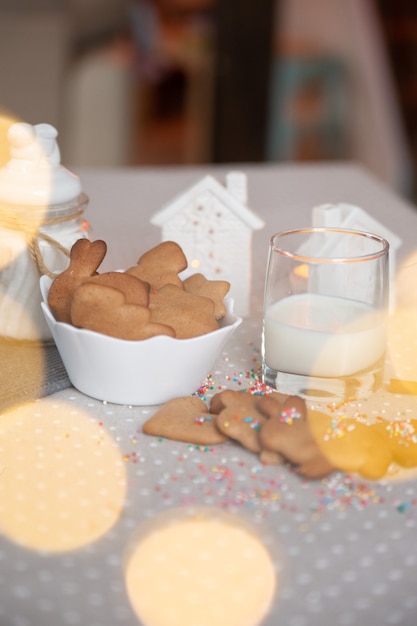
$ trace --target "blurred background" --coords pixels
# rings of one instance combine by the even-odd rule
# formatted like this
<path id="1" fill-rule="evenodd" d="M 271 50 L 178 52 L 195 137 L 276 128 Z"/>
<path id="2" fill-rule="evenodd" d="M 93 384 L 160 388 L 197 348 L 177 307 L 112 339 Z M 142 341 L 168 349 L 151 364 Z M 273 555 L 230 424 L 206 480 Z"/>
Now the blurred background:
<path id="1" fill-rule="evenodd" d="M 0 0 L 0 112 L 4 128 L 10 118 L 34 123 L 47 122 L 58 128 L 62 162 L 71 167 L 93 167 L 235 163 L 316 162 L 334 160 L 358 162 L 403 196 L 416 200 L 417 160 L 417 2 L 413 0 L 195 0 Z"/>

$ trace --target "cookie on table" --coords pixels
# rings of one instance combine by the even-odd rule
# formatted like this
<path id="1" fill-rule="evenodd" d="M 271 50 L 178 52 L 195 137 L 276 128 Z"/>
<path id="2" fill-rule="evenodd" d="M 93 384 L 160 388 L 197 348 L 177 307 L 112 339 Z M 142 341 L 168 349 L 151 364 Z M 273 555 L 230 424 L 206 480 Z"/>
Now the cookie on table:
<path id="1" fill-rule="evenodd" d="M 244 391 L 225 390 L 214 395 L 210 403 L 210 411 L 216 415 L 216 424 L 218 429 L 230 438 L 238 442 L 247 449 L 253 452 L 259 453 L 261 449 L 258 435 L 262 425 L 266 421 L 266 417 L 259 412 L 256 408 L 256 396 Z"/>
<path id="2" fill-rule="evenodd" d="M 217 414 L 225 408 L 236 402 L 240 398 L 239 394 L 245 393 L 252 397 L 256 405 L 262 397 L 266 407 L 270 401 L 276 401 L 283 404 L 288 397 L 288 395 L 273 391 L 269 394 L 265 396 L 262 396 L 258 394 L 252 394 L 243 390 L 236 390 L 226 389 L 213 395 L 210 401 L 210 411 Z"/>
<path id="3" fill-rule="evenodd" d="M 151 291 L 157 291 L 167 284 L 172 284 L 183 290 L 183 283 L 178 274 L 185 270 L 189 265 L 182 249 L 176 242 L 170 241 L 165 241 L 146 252 L 139 258 L 137 264 L 126 270 L 126 273 L 134 275 L 143 281 L 149 283 Z"/>
<path id="4" fill-rule="evenodd" d="M 156 292 L 151 291 L 149 305 L 151 313 L 151 322 L 163 324 L 170 326 L 174 329 L 176 338 L 181 339 L 196 337 L 218 329 L 219 325 L 215 317 L 213 301 L 208 298 L 188 293 L 184 290 L 172 284 L 167 284 Z"/>
<path id="5" fill-rule="evenodd" d="M 224 391 L 218 392 L 211 397 L 209 405 L 210 411 L 212 413 L 218 414 L 229 405 L 236 401 L 236 394 L 246 393 L 240 390 L 238 391 L 234 390 L 226 389 Z"/>
<path id="6" fill-rule="evenodd" d="M 260 461 L 264 465 L 281 465 L 285 462 L 285 458 L 279 453 L 275 451 L 270 450 L 262 449 L 259 454 Z"/>
<path id="7" fill-rule="evenodd" d="M 148 338 L 158 335 L 174 336 L 174 330 L 168 326 L 152 323 L 149 307 L 140 305 L 127 303 L 125 295 L 118 289 L 93 282 L 86 281 L 77 287 L 73 294 L 71 303 L 70 314 L 71 323 L 77 327 L 86 329 L 124 340 L 139 340 Z"/>
<path id="8" fill-rule="evenodd" d="M 298 412 L 300 413 L 301 417 L 305 419 L 306 415 L 306 406 L 304 400 L 296 396 L 292 396 L 277 391 L 273 391 L 265 395 L 257 395 L 257 403 L 262 406 L 262 410 L 266 416 L 273 415 L 277 410 L 277 405 L 283 406 L 289 398 L 297 398 L 294 402 L 298 403 Z"/>
<path id="9" fill-rule="evenodd" d="M 209 446 L 224 443 L 228 438 L 222 433 L 217 428 L 214 416 L 210 414 L 204 401 L 199 398 L 191 396 L 174 398 L 161 406 L 151 418 L 144 423 L 142 430 L 145 434 L 198 445 Z"/>
<path id="10" fill-rule="evenodd" d="M 196 295 L 208 297 L 214 302 L 215 310 L 215 316 L 218 321 L 226 315 L 226 310 L 224 304 L 224 299 L 230 289 L 230 283 L 222 280 L 209 280 L 202 273 L 197 273 L 190 276 L 183 281 L 185 291 Z"/>
<path id="11" fill-rule="evenodd" d="M 288 396 L 282 403 L 282 396 L 279 400 L 273 396 L 261 396 L 258 401 L 258 410 L 267 417 L 259 433 L 259 438 L 266 462 L 270 454 L 274 453 L 282 457 L 297 468 L 297 472 L 306 477 L 314 479 L 321 478 L 328 475 L 334 471 L 335 467 L 319 447 L 311 431 L 307 418 L 307 408 L 304 400 L 297 396 Z"/>
<path id="12" fill-rule="evenodd" d="M 72 297 L 74 291 L 85 279 L 97 274 L 97 270 L 106 255 L 107 250 L 107 246 L 105 242 L 101 240 L 97 240 L 92 242 L 87 239 L 83 238 L 76 241 L 71 248 L 69 266 L 54 279 L 50 287 L 48 295 L 48 304 L 51 311 L 57 321 L 71 323 L 70 310 Z"/>
<path id="13" fill-rule="evenodd" d="M 308 419 L 312 433 L 323 454 L 335 468 L 343 471 L 357 473 L 365 478 L 375 480 L 382 478 L 386 473 L 393 459 L 387 433 L 381 432 L 367 424 L 353 418 L 333 416 L 314 410 L 309 410 Z"/>
<path id="14" fill-rule="evenodd" d="M 392 454 L 392 458 L 395 463 L 401 467 L 406 468 L 412 468 L 417 467 L 417 419 L 404 419 L 406 420 L 383 421 L 372 424 L 370 428 L 377 431 L 386 437 Z"/>
<path id="15" fill-rule="evenodd" d="M 283 456 L 274 451 L 264 450 L 260 444 L 259 435 L 260 430 L 267 418 L 266 414 L 260 412 L 257 408 L 260 396 L 241 390 L 227 390 L 216 393 L 210 400 L 210 412 L 216 415 L 216 421 L 218 428 L 232 439 L 239 442 L 244 448 L 259 454 L 261 462 L 266 465 L 278 465 L 284 462 Z M 288 397 L 273 391 L 278 402 L 283 402 Z"/>

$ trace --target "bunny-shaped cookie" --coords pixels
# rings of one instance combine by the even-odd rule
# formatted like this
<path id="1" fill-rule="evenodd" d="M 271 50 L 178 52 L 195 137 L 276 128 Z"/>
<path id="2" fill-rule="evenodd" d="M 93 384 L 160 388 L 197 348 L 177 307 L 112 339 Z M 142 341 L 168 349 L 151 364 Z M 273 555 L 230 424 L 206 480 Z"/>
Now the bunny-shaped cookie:
<path id="1" fill-rule="evenodd" d="M 87 282 L 114 288 L 122 292 L 125 297 L 126 303 L 131 304 L 135 304 L 145 306 L 149 306 L 149 284 L 132 275 L 122 272 L 111 271 L 95 275 L 86 279 L 84 282 Z"/>
<path id="2" fill-rule="evenodd" d="M 58 321 L 62 322 L 71 323 L 70 310 L 71 302 L 74 290 L 87 278 L 97 274 L 97 270 L 106 255 L 107 250 L 107 246 L 105 242 L 101 240 L 97 240 L 92 242 L 85 238 L 81 238 L 74 243 L 70 252 L 70 262 L 68 268 L 56 277 L 51 285 L 48 296 L 48 304 L 53 314 Z"/>

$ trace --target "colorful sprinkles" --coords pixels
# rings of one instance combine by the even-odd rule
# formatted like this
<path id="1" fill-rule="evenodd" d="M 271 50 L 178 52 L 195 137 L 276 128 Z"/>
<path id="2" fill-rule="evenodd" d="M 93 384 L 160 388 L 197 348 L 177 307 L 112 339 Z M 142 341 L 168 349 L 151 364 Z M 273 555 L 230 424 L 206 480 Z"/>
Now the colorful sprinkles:
<path id="1" fill-rule="evenodd" d="M 211 422 L 213 418 L 209 415 L 201 415 L 203 416 L 196 417 L 194 421 L 199 425 L 204 425 L 204 423 L 209 422 Z"/>
<path id="2" fill-rule="evenodd" d="M 371 483 L 364 482 L 348 474 L 338 473 L 322 481 L 322 486 L 316 491 L 317 501 L 311 510 L 316 513 L 333 510 L 340 511 L 353 508 L 359 510 L 361 510 L 370 505 L 382 503 L 386 500 L 378 491 L 378 486 Z"/>
<path id="3" fill-rule="evenodd" d="M 222 387 L 216 388 L 216 384 L 211 373 L 205 379 L 199 389 L 193 395 L 198 397 L 204 401 L 207 401 L 208 397 L 208 393 L 222 389 Z"/>
<path id="4" fill-rule="evenodd" d="M 252 510 L 262 518 L 276 511 L 304 515 L 313 522 L 326 515 L 352 509 L 359 511 L 372 506 L 391 506 L 401 515 L 417 517 L 417 496 L 402 499 L 390 498 L 390 484 L 367 482 L 354 475 L 337 472 L 320 481 L 303 481 L 302 497 L 297 498 L 291 487 L 293 479 L 302 480 L 291 467 L 264 466 L 250 456 L 226 458 L 227 443 L 216 447 L 187 444 L 186 451 L 177 456 L 179 469 L 165 478 L 165 489 L 160 480 L 154 489 L 165 499 L 170 499 L 169 483 L 183 484 L 180 505 L 186 505 L 208 501 L 228 511 L 234 511 L 242 508 Z M 245 372 L 241 371 L 225 378 L 225 384 L 216 382 L 213 375 L 209 375 L 195 394 L 206 402 L 212 394 L 227 388 L 237 388 L 252 394 L 264 395 L 274 391 L 262 383 L 260 367 Z M 354 426 L 351 418 L 366 422 L 369 417 L 360 405 L 354 408 L 343 403 L 325 405 L 328 412 L 334 415 L 325 437 L 330 439 L 342 437 Z M 387 425 L 390 436 L 417 443 L 417 433 L 411 421 L 401 418 Z M 281 411 L 280 419 L 289 424 L 301 416 L 294 406 Z M 253 428 L 259 429 L 259 423 L 248 414 L 242 419 Z M 137 463 L 139 459 L 138 454 L 134 452 L 124 456 L 124 460 Z M 202 415 L 195 419 L 197 424 L 202 425 L 213 418 L 208 415 Z M 140 436 L 136 433 L 131 439 L 132 444 L 139 443 Z M 156 445 L 165 445 L 165 440 L 158 437 Z M 196 462 L 198 454 L 202 454 L 200 462 Z M 379 414 L 374 420 L 384 420 Z M 348 409 L 355 411 L 350 416 Z"/>
<path id="5" fill-rule="evenodd" d="M 339 439 L 346 435 L 347 433 L 352 431 L 356 427 L 352 422 L 347 422 L 347 418 L 344 414 L 343 416 L 334 417 L 331 421 L 328 428 L 327 428 L 324 436 L 324 440 L 327 441 Z"/>
<path id="6" fill-rule="evenodd" d="M 305 514 L 313 522 L 318 521 L 323 515 L 341 512 L 352 509 L 360 511 L 373 506 L 391 506 L 399 513 L 417 516 L 417 497 L 403 500 L 394 499 L 390 502 L 389 497 L 390 491 L 389 486 L 378 483 L 366 482 L 355 476 L 338 472 L 318 482 L 308 480 L 303 483 L 304 491 L 301 499 L 296 500 L 290 484 L 294 478 L 294 471 L 289 468 L 276 468 L 266 467 L 258 464 L 250 465 L 243 461 L 217 462 L 211 464 L 208 456 L 207 461 L 198 463 L 196 469 L 189 472 L 171 476 L 171 480 L 198 486 L 198 493 L 186 488 L 187 494 L 182 496 L 180 504 L 185 506 L 201 503 L 202 498 L 215 502 L 217 506 L 229 512 L 235 512 L 240 509 L 252 510 L 257 516 L 263 518 L 277 511 L 285 511 L 292 514 Z M 248 474 L 245 481 L 241 481 L 241 472 L 244 467 Z M 159 484 L 155 488 L 157 492 L 164 492 Z M 201 450 L 198 446 L 189 447 L 192 451 Z M 216 453 L 215 449 L 207 449 L 203 451 Z M 182 455 L 181 462 L 186 460 Z"/>
<path id="7" fill-rule="evenodd" d="M 243 420 L 244 422 L 249 424 L 251 426 L 250 427 L 259 432 L 260 430 L 260 426 L 259 421 L 250 416 L 246 416 Z"/>
<path id="8" fill-rule="evenodd" d="M 295 407 L 289 407 L 280 411 L 280 422 L 287 423 L 285 424 L 292 425 L 294 421 L 294 420 L 299 419 L 301 416 L 301 412 L 297 411 Z"/>
<path id="9" fill-rule="evenodd" d="M 413 424 L 409 421 L 405 420 L 399 421 L 394 421 L 387 424 L 386 429 L 388 433 L 389 437 L 394 438 L 399 440 L 399 442 L 405 445 L 408 443 L 417 443 L 417 433 L 415 428 Z"/>

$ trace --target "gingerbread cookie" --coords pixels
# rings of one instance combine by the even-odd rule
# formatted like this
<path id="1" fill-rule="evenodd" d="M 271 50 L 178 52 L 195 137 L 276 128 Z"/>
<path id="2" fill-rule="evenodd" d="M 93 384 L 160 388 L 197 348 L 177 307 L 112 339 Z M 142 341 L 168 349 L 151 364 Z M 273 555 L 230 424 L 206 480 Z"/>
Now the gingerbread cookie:
<path id="1" fill-rule="evenodd" d="M 91 242 L 86 239 L 80 239 L 72 247 L 69 268 L 55 278 L 49 290 L 48 301 L 51 311 L 57 320 L 120 338 L 129 339 L 142 339 L 157 335 L 167 335 L 181 339 L 196 337 L 219 329 L 218 319 L 226 313 L 221 300 L 231 285 L 224 281 L 207 281 L 201 273 L 184 284 L 179 275 L 187 266 L 187 260 L 180 246 L 172 241 L 165 241 L 151 249 L 140 257 L 137 265 L 124 272 L 106 272 L 98 275 L 97 270 L 106 253 L 106 245 L 104 241 Z M 84 289 L 78 292 L 71 316 L 71 309 L 75 291 L 85 282 L 111 290 Z M 149 308 L 149 321 L 145 311 L 129 309 L 128 304 Z M 111 288 L 123 294 L 123 300 L 119 295 L 112 293 Z M 89 311 L 85 310 L 86 305 L 93 308 Z M 108 311 L 103 310 L 105 306 L 111 307 Z"/>
<path id="2" fill-rule="evenodd" d="M 113 288 L 122 292 L 125 298 L 126 304 L 135 304 L 143 306 L 149 306 L 149 284 L 142 281 L 138 278 L 132 275 L 122 272 L 106 272 L 87 278 L 85 282 L 90 282 L 95 284 Z"/>
<path id="3" fill-rule="evenodd" d="M 310 478 L 320 478 L 332 472 L 335 468 L 321 452 L 310 432 L 306 418 L 306 408 L 304 400 L 295 396 L 285 396 L 274 392 L 267 396 L 261 396 L 243 391 L 225 390 L 214 395 L 209 410 L 201 399 L 192 397 L 178 398 L 163 405 L 157 412 L 143 427 L 144 433 L 202 445 L 214 445 L 231 439 L 238 442 L 247 449 L 259 454 L 261 461 L 266 464 L 278 464 L 287 461 L 296 466 L 299 473 Z M 205 425 L 201 432 L 195 427 Z"/>
<path id="4" fill-rule="evenodd" d="M 334 466 L 321 451 L 314 438 L 306 418 L 307 412 L 305 401 L 297 396 L 288 396 L 283 403 L 281 396 L 279 400 L 272 395 L 260 397 L 257 406 L 260 412 L 268 418 L 263 425 L 259 434 L 259 438 L 262 449 L 265 450 L 264 459 L 267 460 L 270 453 L 275 453 L 283 457 L 297 468 L 298 473 L 309 478 L 321 478 L 329 474 L 334 470 Z"/>
<path id="5" fill-rule="evenodd" d="M 52 313 L 57 320 L 61 322 L 71 323 L 70 311 L 72 296 L 75 289 L 86 279 L 96 274 L 98 268 L 106 255 L 107 247 L 105 242 L 101 240 L 91 242 L 87 239 L 83 238 L 76 241 L 72 247 L 70 253 L 70 262 L 68 268 L 56 277 L 52 283 L 48 295 L 48 304 Z"/>
<path id="6" fill-rule="evenodd" d="M 202 400 L 193 397 L 179 398 L 166 404 L 145 424 L 142 432 L 200 445 L 215 445 L 231 439 L 258 455 L 263 464 L 274 465 L 289 462 L 299 474 L 310 479 L 320 479 L 337 470 L 358 474 L 369 480 L 377 480 L 385 476 L 392 461 L 404 468 L 417 467 L 417 419 L 382 421 L 370 425 L 354 418 L 331 415 L 307 408 L 305 401 L 297 396 L 287 396 L 274 392 L 267 395 L 251 394 L 245 391 L 224 390 L 215 394 L 212 398 L 208 409 Z"/>
<path id="7" fill-rule="evenodd" d="M 308 419 L 314 438 L 323 454 L 335 468 L 348 472 L 358 473 L 365 478 L 376 480 L 382 478 L 387 471 L 393 459 L 387 434 L 379 431 L 372 427 L 353 418 L 332 416 L 311 409 L 308 413 Z"/>
<path id="8" fill-rule="evenodd" d="M 204 275 L 200 273 L 196 273 L 185 279 L 183 283 L 185 291 L 193 294 L 210 298 L 214 303 L 214 313 L 217 321 L 225 316 L 226 312 L 223 300 L 230 288 L 230 283 L 226 281 L 214 280 L 207 280 Z"/>
<path id="9" fill-rule="evenodd" d="M 244 390 L 234 390 L 226 389 L 213 395 L 210 401 L 210 412 L 218 414 L 225 408 L 239 401 L 240 394 L 245 393 L 257 404 L 262 397 L 266 407 L 270 401 L 282 404 L 286 401 L 289 396 L 272 390 L 271 393 L 265 396 L 251 393 Z"/>
<path id="10" fill-rule="evenodd" d="M 210 412 L 217 415 L 216 420 L 219 428 L 233 439 L 240 442 L 245 447 L 259 453 L 260 459 L 263 464 L 278 465 L 284 463 L 284 458 L 279 453 L 261 448 L 259 440 L 259 431 L 266 418 L 257 408 L 260 396 L 243 391 L 225 390 L 217 393 L 211 398 L 210 405 Z M 242 420 L 242 407 L 240 414 L 236 411 L 234 417 L 239 414 L 241 419 L 233 419 L 232 424 L 230 421 L 230 414 L 243 404 L 243 413 L 246 413 L 246 417 Z M 273 391 L 272 395 L 276 401 L 283 403 L 288 396 Z M 264 396 L 266 403 L 269 396 Z"/>
<path id="11" fill-rule="evenodd" d="M 259 438 L 259 433 L 263 425 L 267 418 L 256 409 L 256 396 L 242 391 L 236 391 L 235 399 L 222 410 L 216 417 L 216 424 L 218 429 L 227 436 L 238 441 L 245 448 L 254 452 L 260 452 L 262 448 Z"/>
<path id="12" fill-rule="evenodd" d="M 188 293 L 172 284 L 167 284 L 155 293 L 150 292 L 150 298 L 151 322 L 168 325 L 174 328 L 175 336 L 180 339 L 196 337 L 218 329 L 219 325 L 214 314 L 214 302 L 208 298 Z"/>
<path id="13" fill-rule="evenodd" d="M 149 283 L 152 291 L 157 291 L 165 285 L 172 284 L 176 286 L 180 289 L 183 289 L 183 284 L 178 274 L 187 268 L 188 265 L 187 260 L 180 246 L 176 243 L 172 241 L 164 241 L 142 255 L 139 259 L 136 266 L 129 268 L 126 272 L 139 278 L 143 281 Z"/>
<path id="14" fill-rule="evenodd" d="M 257 400 L 256 396 L 244 391 L 238 391 L 226 390 L 213 397 L 209 410 L 216 413 L 216 425 L 219 430 L 232 439 L 236 440 L 249 450 L 258 453 L 261 451 L 261 445 L 259 439 L 259 433 L 263 424 L 267 418 L 256 409 L 256 404 Z"/>
<path id="15" fill-rule="evenodd" d="M 206 404 L 201 399 L 190 396 L 177 398 L 169 401 L 156 411 L 156 413 L 148 420 L 144 424 L 142 429 L 144 433 L 151 435 L 194 444 L 207 446 L 219 444 L 226 441 L 227 437 L 218 430 L 216 424 L 214 416 L 208 412 Z"/>
<path id="16" fill-rule="evenodd" d="M 260 461 L 265 465 L 282 465 L 285 461 L 284 457 L 278 452 L 264 449 L 262 449 L 259 454 Z"/>
<path id="17" fill-rule="evenodd" d="M 246 393 L 243 391 L 238 391 L 226 389 L 213 395 L 210 401 L 209 407 L 211 413 L 218 414 L 229 405 L 236 401 L 236 394 L 241 393 Z"/>
<path id="18" fill-rule="evenodd" d="M 392 454 L 393 461 L 402 468 L 412 468 L 417 467 L 417 419 L 405 419 L 407 420 L 383 421 L 370 425 L 371 430 L 376 430 L 386 438 Z"/>
<path id="19" fill-rule="evenodd" d="M 159 335 L 175 336 L 173 329 L 166 325 L 151 323 L 149 307 L 127 303 L 125 295 L 117 289 L 92 282 L 86 281 L 74 291 L 71 303 L 70 318 L 73 325 L 78 327 L 87 329 L 121 339 L 130 340 L 140 340 Z"/>

